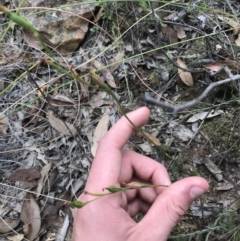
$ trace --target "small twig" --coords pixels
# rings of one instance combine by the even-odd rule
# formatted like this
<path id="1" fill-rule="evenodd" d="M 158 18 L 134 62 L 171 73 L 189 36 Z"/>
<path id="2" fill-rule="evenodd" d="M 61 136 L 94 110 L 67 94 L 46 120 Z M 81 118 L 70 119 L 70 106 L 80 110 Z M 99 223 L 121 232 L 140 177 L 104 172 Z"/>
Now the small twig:
<path id="1" fill-rule="evenodd" d="M 230 69 L 226 66 L 224 66 L 223 69 L 230 78 L 234 77 L 234 75 L 232 74 Z"/>
<path id="2" fill-rule="evenodd" d="M 200 96 L 190 101 L 183 104 L 178 105 L 174 105 L 161 101 L 156 100 L 156 99 L 149 96 L 145 96 L 144 98 L 147 103 L 155 105 L 169 110 L 172 111 L 174 117 L 180 111 L 194 106 L 202 100 L 207 97 L 208 93 L 214 88 L 220 85 L 225 84 L 230 82 L 235 81 L 240 79 L 240 75 L 236 75 L 226 79 L 219 81 L 215 82 L 210 84 Z"/>

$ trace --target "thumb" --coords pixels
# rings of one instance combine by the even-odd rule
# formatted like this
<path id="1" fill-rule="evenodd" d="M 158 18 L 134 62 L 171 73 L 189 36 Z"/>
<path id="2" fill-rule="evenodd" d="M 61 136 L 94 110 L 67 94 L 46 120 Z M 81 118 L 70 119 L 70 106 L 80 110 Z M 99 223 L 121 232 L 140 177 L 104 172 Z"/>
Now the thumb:
<path id="1" fill-rule="evenodd" d="M 144 231 L 146 232 L 142 235 L 146 238 L 143 240 L 167 240 L 172 230 L 175 226 L 179 220 L 182 215 L 184 215 L 187 210 L 191 205 L 194 200 L 208 190 L 209 186 L 206 180 L 202 178 L 196 177 L 190 177 L 176 182 L 164 190 L 157 198 L 148 212 L 139 224 L 140 231 L 143 227 L 148 227 L 148 232 Z"/>

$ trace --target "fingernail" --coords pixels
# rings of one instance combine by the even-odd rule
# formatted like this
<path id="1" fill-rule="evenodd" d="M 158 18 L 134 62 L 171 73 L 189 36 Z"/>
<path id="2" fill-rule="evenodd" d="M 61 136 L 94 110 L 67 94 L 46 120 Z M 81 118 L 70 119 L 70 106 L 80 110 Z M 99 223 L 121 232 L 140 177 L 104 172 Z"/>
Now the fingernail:
<path id="1" fill-rule="evenodd" d="M 193 187 L 192 187 L 189 194 L 192 199 L 195 199 L 204 193 L 205 193 L 205 190 L 199 187 L 195 187 L 197 186 Z"/>

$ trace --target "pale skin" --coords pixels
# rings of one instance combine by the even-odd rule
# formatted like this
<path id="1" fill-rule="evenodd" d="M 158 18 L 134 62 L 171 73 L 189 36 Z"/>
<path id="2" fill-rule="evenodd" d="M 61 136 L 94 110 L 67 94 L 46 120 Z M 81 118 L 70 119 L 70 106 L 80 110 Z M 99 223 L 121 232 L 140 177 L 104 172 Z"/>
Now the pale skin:
<path id="1" fill-rule="evenodd" d="M 189 177 L 176 182 L 172 184 L 167 171 L 163 165 L 149 158 L 132 151 L 128 151 L 122 150 L 135 128 L 123 116 L 108 132 L 99 143 L 96 155 L 93 161 L 86 185 L 85 190 L 95 193 L 102 193 L 102 188 L 110 186 L 119 186 L 123 183 L 138 182 L 146 183 L 168 185 L 168 187 L 147 188 L 118 193 L 103 197 L 85 206 L 81 209 L 76 209 L 75 213 L 73 235 L 73 241 L 139 241 L 162 241 L 166 240 L 182 215 L 183 216 L 193 201 L 209 189 L 207 181 L 199 177 Z M 148 108 L 144 107 L 128 114 L 128 116 L 137 127 L 140 127 L 147 123 L 150 113 Z M 144 218 L 137 223 L 131 218 L 140 212 L 145 214 Z M 78 199 L 83 202 L 93 199 L 91 195 L 82 194 Z"/>

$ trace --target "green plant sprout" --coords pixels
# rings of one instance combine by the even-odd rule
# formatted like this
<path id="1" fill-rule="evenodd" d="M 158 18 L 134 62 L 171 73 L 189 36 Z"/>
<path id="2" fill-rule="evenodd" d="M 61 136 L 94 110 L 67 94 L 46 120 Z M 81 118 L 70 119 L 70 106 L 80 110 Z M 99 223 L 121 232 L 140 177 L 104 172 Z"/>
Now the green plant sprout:
<path id="1" fill-rule="evenodd" d="M 88 204 L 102 197 L 117 193 L 135 189 L 147 188 L 164 187 L 168 187 L 167 185 L 157 184 L 153 184 L 155 185 L 144 183 L 136 182 L 133 182 L 129 183 L 124 183 L 122 184 L 126 187 L 120 187 L 112 185 L 103 189 L 103 191 L 106 190 L 109 192 L 105 193 L 91 193 L 87 191 L 84 191 L 84 194 L 94 196 L 98 198 L 96 198 L 86 202 L 82 202 L 78 200 L 75 200 L 67 203 L 72 207 L 80 209 L 81 208 L 82 208 Z"/>

